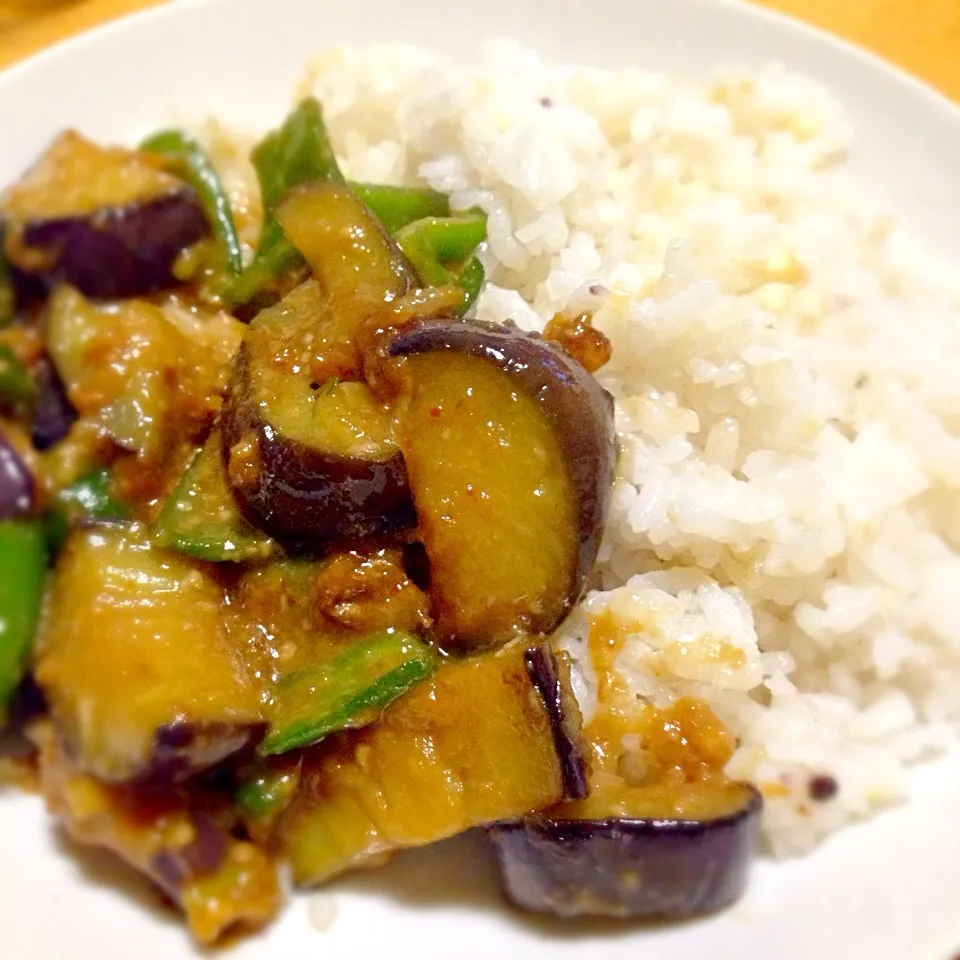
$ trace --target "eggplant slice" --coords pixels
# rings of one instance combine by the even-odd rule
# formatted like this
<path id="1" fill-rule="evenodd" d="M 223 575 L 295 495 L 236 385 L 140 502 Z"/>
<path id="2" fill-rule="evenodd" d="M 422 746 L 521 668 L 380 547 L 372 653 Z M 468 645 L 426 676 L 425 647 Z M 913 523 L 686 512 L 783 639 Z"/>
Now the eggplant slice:
<path id="1" fill-rule="evenodd" d="M 233 640 L 226 619 L 223 589 L 209 568 L 184 556 L 150 547 L 135 528 L 101 526 L 73 532 L 58 562 L 50 592 L 51 602 L 38 642 L 35 676 L 49 703 L 52 718 L 79 768 L 106 782 L 175 783 L 210 768 L 260 741 L 265 732 L 258 689 L 246 670 L 239 641 Z"/>
<path id="2" fill-rule="evenodd" d="M 405 401 L 399 405 L 399 435 L 422 540 L 431 565 L 431 593 L 440 641 L 457 649 L 496 647 L 520 635 L 551 632 L 581 597 L 596 558 L 609 503 L 616 455 L 611 397 L 574 359 L 544 340 L 509 327 L 451 321 L 421 322 L 400 329 L 387 346 L 389 356 L 405 358 L 404 374 L 409 384 Z"/>
<path id="3" fill-rule="evenodd" d="M 197 194 L 179 179 L 164 172 L 153 158 L 130 150 L 99 147 L 73 132 L 64 133 L 0 203 L 0 218 L 7 223 L 5 251 L 12 266 L 23 275 L 39 280 L 48 291 L 61 284 L 69 284 L 91 298 L 125 298 L 145 294 L 177 284 L 172 267 L 182 251 L 206 236 L 210 230 Z"/>
<path id="4" fill-rule="evenodd" d="M 570 782 L 563 758 L 578 749 L 575 743 L 558 752 L 556 716 L 547 706 L 540 681 L 529 669 L 529 658 L 522 646 L 512 646 L 496 653 L 445 662 L 430 679 L 421 682 L 387 709 L 377 723 L 355 733 L 336 735 L 303 755 L 302 779 L 297 797 L 281 817 L 278 836 L 282 853 L 289 860 L 295 882 L 303 886 L 323 882 L 342 872 L 376 860 L 399 849 L 430 844 L 469 829 L 553 806 L 563 799 L 579 797 L 580 779 Z M 579 725 L 579 714 L 563 727 L 568 731 Z"/>
<path id="5" fill-rule="evenodd" d="M 377 220 L 349 188 L 337 184 L 310 183 L 291 192 L 277 211 L 286 234 L 307 260 L 315 277 L 291 291 L 283 300 L 255 317 L 239 354 L 223 420 L 224 448 L 231 485 L 248 518 L 273 536 L 300 539 L 364 538 L 411 526 L 414 521 L 403 459 L 396 444 L 393 417 L 364 381 L 364 336 L 415 283 L 415 274 Z"/>
<path id="6" fill-rule="evenodd" d="M 739 784 L 739 803 L 726 814 L 707 820 L 637 819 L 579 820 L 532 816 L 514 823 L 500 824 L 488 831 L 497 855 L 506 895 L 514 904 L 526 910 L 566 917 L 685 918 L 716 911 L 736 901 L 745 889 L 758 838 L 762 800 L 758 791 L 748 784 Z"/>

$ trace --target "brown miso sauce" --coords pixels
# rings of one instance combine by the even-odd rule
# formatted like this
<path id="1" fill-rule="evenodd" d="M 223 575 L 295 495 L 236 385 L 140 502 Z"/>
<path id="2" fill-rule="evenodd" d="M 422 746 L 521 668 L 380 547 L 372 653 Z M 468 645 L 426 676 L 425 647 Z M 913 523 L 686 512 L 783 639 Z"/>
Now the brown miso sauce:
<path id="1" fill-rule="evenodd" d="M 747 787 L 729 780 L 724 771 L 735 749 L 735 739 L 704 701 L 682 697 L 666 708 L 657 708 L 635 697 L 615 667 L 626 638 L 626 631 L 611 613 L 605 612 L 593 619 L 588 640 L 591 660 L 598 682 L 598 704 L 595 714 L 583 730 L 589 763 L 590 794 L 586 800 L 561 806 L 557 811 L 558 816 L 587 819 L 645 818 L 709 819 L 733 813 L 742 806 Z"/>

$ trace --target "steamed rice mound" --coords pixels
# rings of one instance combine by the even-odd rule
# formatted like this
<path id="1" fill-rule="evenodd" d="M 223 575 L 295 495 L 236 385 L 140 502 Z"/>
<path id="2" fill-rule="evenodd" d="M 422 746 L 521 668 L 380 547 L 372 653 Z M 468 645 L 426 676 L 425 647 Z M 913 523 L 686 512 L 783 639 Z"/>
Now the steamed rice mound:
<path id="1" fill-rule="evenodd" d="M 960 575 L 960 289 L 861 197 L 842 168 L 851 135 L 837 104 L 812 82 L 773 67 L 757 73 L 733 69 L 701 87 L 638 70 L 556 69 L 515 44 L 499 44 L 453 63 L 404 47 L 335 50 L 314 63 L 306 88 L 321 98 L 348 177 L 377 182 L 428 183 L 463 208 L 478 205 L 489 214 L 488 287 L 476 307 L 479 318 L 540 329 L 557 310 L 589 309 L 614 345 L 613 360 L 598 376 L 615 397 L 622 456 L 596 586 L 556 637 L 581 663 L 579 693 L 588 714 L 594 694 L 586 643 L 591 617 L 608 608 L 630 635 L 617 664 L 638 695 L 662 706 L 681 696 L 703 697 L 739 738 L 730 773 L 760 784 L 766 798 L 765 830 L 774 852 L 795 853 L 846 822 L 905 795 L 907 765 L 953 742 L 960 714 L 960 622 L 953 605 Z M 811 797 L 811 778 L 833 776 L 840 789 L 832 799 Z"/>

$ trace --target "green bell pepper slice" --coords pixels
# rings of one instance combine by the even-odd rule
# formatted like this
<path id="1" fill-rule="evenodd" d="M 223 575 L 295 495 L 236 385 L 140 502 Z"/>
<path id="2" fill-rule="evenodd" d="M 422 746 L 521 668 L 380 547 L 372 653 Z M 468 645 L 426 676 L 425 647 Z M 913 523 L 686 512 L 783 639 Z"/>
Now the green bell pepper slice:
<path id="1" fill-rule="evenodd" d="M 229 279 L 238 276 L 242 269 L 242 252 L 228 196 L 208 154 L 195 139 L 177 130 L 165 130 L 152 135 L 139 146 L 141 150 L 155 154 L 167 161 L 172 171 L 194 189 L 199 197 L 212 231 L 221 248 L 226 275 Z"/>
<path id="2" fill-rule="evenodd" d="M 43 524 L 37 520 L 0 521 L 0 727 L 9 703 L 25 673 L 39 618 L 46 574 L 46 539 Z"/>

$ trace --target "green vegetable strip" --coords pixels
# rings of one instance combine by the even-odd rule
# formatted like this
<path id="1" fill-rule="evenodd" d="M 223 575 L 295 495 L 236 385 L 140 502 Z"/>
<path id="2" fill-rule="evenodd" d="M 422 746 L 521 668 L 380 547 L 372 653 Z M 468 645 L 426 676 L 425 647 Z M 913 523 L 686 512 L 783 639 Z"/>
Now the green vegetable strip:
<path id="1" fill-rule="evenodd" d="M 242 253 L 229 199 L 209 157 L 197 141 L 177 130 L 167 130 L 155 134 L 142 143 L 140 149 L 160 156 L 169 162 L 174 172 L 193 188 L 199 196 L 212 230 L 221 246 L 228 276 L 235 277 L 242 271 Z"/>
<path id="2" fill-rule="evenodd" d="M 249 302 L 273 282 L 303 263 L 302 257 L 286 237 L 275 218 L 276 206 L 287 191 L 300 184 L 314 181 L 345 182 L 324 124 L 321 105 L 315 98 L 307 98 L 291 113 L 281 128 L 267 135 L 252 152 L 252 161 L 258 176 L 264 209 L 264 225 L 256 257 L 229 288 L 228 298 L 235 306 Z M 391 234 L 415 227 L 425 246 L 424 258 L 445 262 L 465 260 L 485 238 L 485 216 L 474 212 L 451 218 L 448 199 L 442 194 L 430 189 L 351 183 L 351 187 Z M 458 282 L 458 278 L 450 272 L 437 272 L 438 282 Z M 470 275 L 474 284 L 478 275 L 482 278 L 482 270 L 477 263 Z"/>
<path id="3" fill-rule="evenodd" d="M 257 773 L 239 787 L 233 797 L 234 801 L 244 813 L 255 819 L 266 817 L 289 803 L 292 798 L 299 780 L 299 775 L 296 769 L 282 769 L 278 770 L 266 770 Z"/>
<path id="4" fill-rule="evenodd" d="M 396 233 L 396 240 L 402 247 L 406 244 L 415 242 L 421 247 L 431 252 L 436 261 L 442 264 L 459 263 L 474 253 L 475 249 L 486 240 L 486 214 L 476 211 L 469 211 L 455 216 L 441 217 L 427 217 L 408 224 Z"/>
<path id="5" fill-rule="evenodd" d="M 46 551 L 43 525 L 34 521 L 0 521 L 0 722 L 12 696 L 23 677 L 34 638 L 41 605 L 46 569 Z"/>
<path id="6" fill-rule="evenodd" d="M 0 404 L 8 405 L 27 402 L 32 399 L 34 391 L 34 385 L 29 373 L 9 346 L 0 344 Z"/>
<path id="7" fill-rule="evenodd" d="M 472 305 L 479 293 L 485 278 L 484 270 L 474 251 L 486 238 L 486 215 L 479 211 L 470 211 L 446 218 L 428 217 L 409 224 L 397 232 L 395 239 L 417 272 L 423 284 L 437 286 L 454 283 L 463 291 L 464 299 L 460 312 L 464 313 Z"/>
<path id="8" fill-rule="evenodd" d="M 461 316 L 473 305 L 482 290 L 486 277 L 484 268 L 481 261 L 474 255 L 465 264 L 456 282 L 462 291 L 464 298 L 460 311 Z"/>
<path id="9" fill-rule="evenodd" d="M 264 225 L 258 250 L 252 262 L 240 275 L 228 291 L 228 298 L 235 306 L 249 302 L 269 283 L 303 262 L 300 254 L 287 239 L 275 218 L 276 206 L 287 191 L 302 183 L 313 181 L 344 182 L 323 120 L 321 104 L 314 98 L 307 98 L 291 113 L 280 129 L 269 134 L 255 147 L 251 158 L 259 180 L 264 211 Z"/>
<path id="10" fill-rule="evenodd" d="M 319 101 L 312 97 L 304 100 L 288 117 L 280 129 L 269 134 L 253 151 L 252 160 L 259 179 L 264 210 L 272 213 L 282 197 L 290 188 L 304 182 L 319 180 L 342 183 L 344 179 L 328 136 Z"/>
<path id="11" fill-rule="evenodd" d="M 127 510 L 115 501 L 110 490 L 110 474 L 106 468 L 101 468 L 80 478 L 60 492 L 57 498 L 58 503 L 75 514 L 85 518 L 102 519 L 125 519 L 128 515 Z"/>
<path id="12" fill-rule="evenodd" d="M 261 755 L 272 755 L 307 746 L 336 731 L 362 726 L 373 721 L 384 708 L 416 683 L 430 676 L 436 668 L 440 657 L 429 645 L 407 633 L 387 631 L 367 637 L 332 661 L 314 666 L 281 678 L 275 691 L 275 709 L 270 731 L 258 749 Z"/>
<path id="13" fill-rule="evenodd" d="M 222 457 L 222 441 L 220 431 L 215 429 L 204 446 L 194 456 L 184 474 L 162 509 L 155 528 L 157 545 L 210 562 L 254 560 L 269 556 L 275 544 L 268 536 L 255 528 L 241 515 L 229 485 Z"/>
<path id="14" fill-rule="evenodd" d="M 450 215 L 448 198 L 443 194 L 428 188 L 401 187 L 358 183 L 349 184 L 354 192 L 366 205 L 381 223 L 386 231 L 392 235 L 414 221 L 426 218 L 442 218 Z"/>
<path id="15" fill-rule="evenodd" d="M 270 220 L 265 226 L 257 253 L 251 262 L 228 288 L 227 298 L 234 305 L 241 305 L 249 302 L 274 281 L 303 263 L 303 259 L 298 250 L 290 243 L 279 224 L 276 220 Z"/>
<path id="16" fill-rule="evenodd" d="M 51 549 L 56 553 L 66 541 L 72 524 L 78 520 L 92 519 L 103 520 L 123 520 L 129 517 L 128 510 L 114 499 L 110 489 L 110 474 L 106 468 L 101 468 L 81 477 L 59 492 L 46 519 L 47 536 Z"/>

